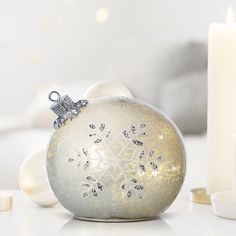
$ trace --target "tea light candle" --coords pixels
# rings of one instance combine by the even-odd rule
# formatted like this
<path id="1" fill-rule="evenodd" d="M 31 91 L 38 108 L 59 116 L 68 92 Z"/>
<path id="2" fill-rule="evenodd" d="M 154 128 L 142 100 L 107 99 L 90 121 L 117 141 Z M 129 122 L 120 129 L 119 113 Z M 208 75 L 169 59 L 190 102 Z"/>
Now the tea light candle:
<path id="1" fill-rule="evenodd" d="M 233 18 L 232 9 L 229 8 L 227 16 L 227 24 L 211 24 L 209 28 L 209 42 L 208 65 L 208 168 L 207 191 L 208 194 L 220 191 L 231 189 L 231 183 L 233 176 L 233 171 L 231 171 L 233 163 L 233 145 L 232 138 L 236 132 L 236 25 Z"/>
<path id="2" fill-rule="evenodd" d="M 9 193 L 4 192 L 0 192 L 0 211 L 7 211 L 12 209 L 13 195 Z"/>

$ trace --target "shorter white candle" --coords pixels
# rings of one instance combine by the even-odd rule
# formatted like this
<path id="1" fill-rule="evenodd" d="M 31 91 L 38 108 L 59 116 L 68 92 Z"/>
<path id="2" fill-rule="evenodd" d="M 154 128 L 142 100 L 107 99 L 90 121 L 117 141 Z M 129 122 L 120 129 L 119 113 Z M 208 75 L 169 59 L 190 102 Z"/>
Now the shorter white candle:
<path id="1" fill-rule="evenodd" d="M 9 193 L 5 192 L 0 192 L 0 211 L 7 211 L 12 209 L 13 195 Z"/>

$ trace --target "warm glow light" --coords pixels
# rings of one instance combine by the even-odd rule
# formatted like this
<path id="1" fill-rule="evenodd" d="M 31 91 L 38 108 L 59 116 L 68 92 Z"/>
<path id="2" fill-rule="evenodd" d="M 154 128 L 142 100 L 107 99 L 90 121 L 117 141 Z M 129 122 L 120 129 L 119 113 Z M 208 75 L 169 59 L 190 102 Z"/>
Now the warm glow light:
<path id="1" fill-rule="evenodd" d="M 45 18 L 41 20 L 40 23 L 40 27 L 45 30 L 48 30 L 52 28 L 52 21 L 50 19 L 46 18 Z"/>
<path id="2" fill-rule="evenodd" d="M 157 176 L 157 171 L 153 171 L 152 174 L 152 176 Z"/>
<path id="3" fill-rule="evenodd" d="M 42 63 L 43 59 L 43 55 L 41 51 L 37 50 L 33 50 L 32 53 L 31 59 L 33 64 L 38 64 Z"/>
<path id="4" fill-rule="evenodd" d="M 99 23 L 104 23 L 107 19 L 109 15 L 109 13 L 108 9 L 107 9 L 103 7 L 104 8 L 99 8 L 96 13 L 96 21 Z"/>
<path id="5" fill-rule="evenodd" d="M 227 13 L 227 15 L 226 20 L 227 24 L 231 24 L 234 23 L 234 16 L 233 12 L 232 7 L 229 7 Z"/>

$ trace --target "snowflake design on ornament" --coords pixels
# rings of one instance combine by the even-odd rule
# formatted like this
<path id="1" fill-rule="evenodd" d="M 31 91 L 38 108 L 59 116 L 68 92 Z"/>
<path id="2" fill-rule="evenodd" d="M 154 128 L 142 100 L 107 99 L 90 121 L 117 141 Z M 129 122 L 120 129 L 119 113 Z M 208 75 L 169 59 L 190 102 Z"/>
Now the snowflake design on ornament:
<path id="1" fill-rule="evenodd" d="M 72 158 L 67 159 L 70 162 L 76 162 L 76 167 L 83 171 L 93 174 L 94 175 L 87 175 L 86 180 L 80 185 L 87 189 L 81 193 L 82 198 L 94 197 L 99 197 L 100 194 L 105 191 L 105 187 L 101 180 L 107 175 L 115 182 L 120 181 L 120 185 L 119 189 L 125 198 L 129 199 L 134 197 L 140 200 L 143 200 L 145 187 L 142 183 L 142 176 L 146 173 L 157 173 L 160 165 L 164 162 L 164 158 L 160 155 L 156 153 L 154 149 L 147 149 L 144 144 L 147 133 L 146 130 L 146 124 L 142 122 L 135 125 L 131 124 L 128 128 L 124 129 L 118 137 L 112 136 L 110 131 L 107 127 L 105 123 L 97 124 L 89 123 L 89 137 L 97 146 L 91 150 L 84 149 L 83 147 L 81 151 L 77 152 L 77 157 L 76 161 Z M 111 140 L 107 141 L 109 137 Z"/>
<path id="2" fill-rule="evenodd" d="M 139 171 L 144 172 L 147 170 L 147 167 L 151 167 L 152 170 L 156 172 L 157 171 L 158 171 L 159 166 L 163 163 L 164 159 L 163 157 L 159 155 L 155 155 L 155 151 L 152 149 L 145 152 L 143 149 L 140 153 L 140 154 L 134 157 L 133 161 L 139 169 Z M 145 164 L 146 160 L 148 162 L 148 166 L 146 165 Z"/>
<path id="3" fill-rule="evenodd" d="M 145 130 L 146 124 L 142 123 L 140 124 L 138 126 L 130 125 L 130 127 L 122 132 L 123 136 L 127 139 L 129 140 L 134 144 L 138 146 L 143 146 L 143 142 L 140 138 L 147 135 L 146 134 Z"/>
<path id="4" fill-rule="evenodd" d="M 68 158 L 68 163 L 73 163 L 76 167 L 77 168 L 84 171 L 88 170 L 90 167 L 90 163 L 91 157 L 88 152 L 87 149 L 83 148 L 82 149 L 82 150 L 77 152 L 77 154 L 75 158 Z"/>
<path id="5" fill-rule="evenodd" d="M 124 180 L 121 185 L 121 188 L 123 192 L 127 198 L 131 198 L 134 195 L 139 199 L 141 200 L 143 197 L 143 193 L 144 187 L 143 185 L 138 183 L 137 179 L 133 178 L 133 179 Z"/>
<path id="6" fill-rule="evenodd" d="M 94 177 L 90 176 L 87 176 L 86 178 L 86 182 L 81 183 L 81 186 L 87 189 L 81 194 L 82 198 L 86 198 L 90 196 L 95 198 L 99 196 L 99 193 L 104 191 L 104 185 L 100 182 Z"/>
<path id="7" fill-rule="evenodd" d="M 148 151 L 147 159 L 151 167 L 154 171 L 158 171 L 158 168 L 160 164 L 164 161 L 163 157 L 159 155 L 156 156 L 154 150 L 149 150 L 151 151 Z"/>
<path id="8" fill-rule="evenodd" d="M 106 125 L 103 123 L 102 123 L 99 125 L 98 126 L 92 123 L 93 124 L 89 124 L 89 128 L 91 129 L 91 133 L 89 133 L 89 137 L 93 138 L 94 139 L 94 143 L 99 144 L 97 143 L 101 143 L 104 140 L 110 136 L 110 131 L 106 129 Z"/>

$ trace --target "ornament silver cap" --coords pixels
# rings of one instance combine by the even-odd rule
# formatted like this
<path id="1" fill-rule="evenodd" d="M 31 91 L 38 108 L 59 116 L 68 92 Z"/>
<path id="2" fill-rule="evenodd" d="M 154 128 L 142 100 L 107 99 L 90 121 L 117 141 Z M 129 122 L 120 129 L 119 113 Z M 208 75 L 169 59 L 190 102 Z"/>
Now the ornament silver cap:
<path id="1" fill-rule="evenodd" d="M 54 128 L 57 129 L 64 125 L 66 120 L 71 120 L 75 117 L 80 113 L 80 109 L 88 104 L 88 101 L 86 100 L 79 100 L 79 101 L 75 103 L 68 95 L 61 96 L 59 92 L 57 91 L 51 91 L 48 96 L 49 100 L 53 102 L 52 106 L 51 104 L 51 109 L 58 117 L 54 122 Z"/>

